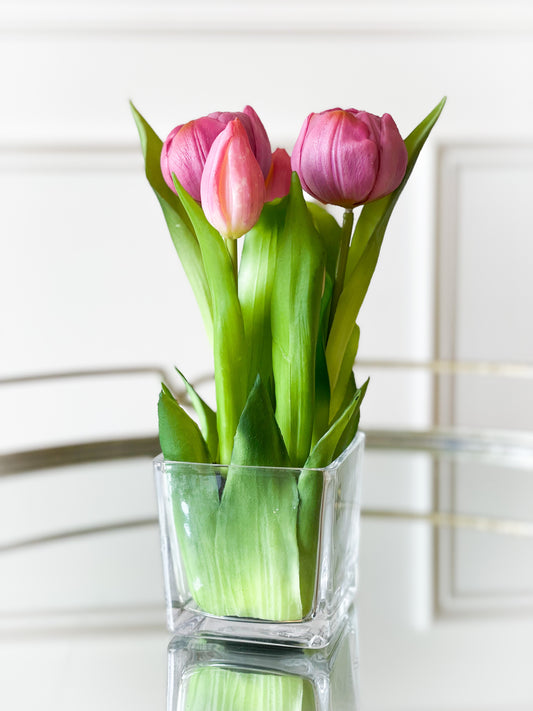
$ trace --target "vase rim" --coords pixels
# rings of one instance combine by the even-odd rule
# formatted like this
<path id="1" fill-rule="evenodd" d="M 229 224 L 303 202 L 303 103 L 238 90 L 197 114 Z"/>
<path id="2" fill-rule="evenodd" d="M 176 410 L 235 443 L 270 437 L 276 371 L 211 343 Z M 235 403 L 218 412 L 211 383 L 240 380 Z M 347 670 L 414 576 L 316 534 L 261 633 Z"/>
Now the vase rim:
<path id="1" fill-rule="evenodd" d="M 323 467 L 280 467 L 257 465 L 236 465 L 205 462 L 197 462 L 173 460 L 166 460 L 161 452 L 153 460 L 154 466 L 158 467 L 162 465 L 192 465 L 199 468 L 223 468 L 236 467 L 243 470 L 252 470 L 256 472 L 259 469 L 267 471 L 290 471 L 298 473 L 305 469 L 307 471 L 325 472 L 336 471 L 351 453 L 358 448 L 363 446 L 366 438 L 364 432 L 358 430 L 348 446 L 329 464 Z"/>

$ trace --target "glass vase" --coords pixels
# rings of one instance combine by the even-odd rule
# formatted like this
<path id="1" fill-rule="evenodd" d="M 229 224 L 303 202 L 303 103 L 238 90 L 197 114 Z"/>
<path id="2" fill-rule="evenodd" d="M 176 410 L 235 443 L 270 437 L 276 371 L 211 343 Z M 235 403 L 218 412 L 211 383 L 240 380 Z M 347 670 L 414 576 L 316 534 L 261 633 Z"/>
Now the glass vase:
<path id="1" fill-rule="evenodd" d="M 335 637 L 342 619 L 355 595 L 358 557 L 361 478 L 364 435 L 359 432 L 346 449 L 329 466 L 319 469 L 274 468 L 165 461 L 161 454 L 154 462 L 159 511 L 168 627 L 171 632 L 182 635 L 199 635 L 231 640 L 322 649 Z"/>
<path id="2" fill-rule="evenodd" d="M 168 646 L 168 664 L 167 711 L 203 711 L 207 708 L 211 711 L 243 710 L 264 711 L 356 711 L 358 707 L 358 649 L 356 616 L 353 608 L 343 620 L 342 631 L 332 644 L 321 650 L 308 650 L 253 646 L 237 643 L 187 637 L 175 637 Z"/>

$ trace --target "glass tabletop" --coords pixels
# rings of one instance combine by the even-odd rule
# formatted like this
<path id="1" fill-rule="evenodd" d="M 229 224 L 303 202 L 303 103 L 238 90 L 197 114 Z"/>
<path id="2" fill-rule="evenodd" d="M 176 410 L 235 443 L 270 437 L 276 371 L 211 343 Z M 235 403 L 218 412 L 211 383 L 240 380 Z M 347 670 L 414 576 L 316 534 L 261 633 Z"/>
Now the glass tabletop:
<path id="1" fill-rule="evenodd" d="M 530 434 L 444 431 L 419 433 L 368 431 L 365 460 L 358 597 L 338 640 L 327 650 L 309 653 L 255 648 L 184 638 L 171 640 L 165 629 L 157 522 L 150 461 L 158 446 L 154 439 L 94 444 L 0 458 L 0 698 L 3 708 L 26 709 L 197 709 L 320 709 L 376 711 L 525 711 L 533 708 L 533 444 Z"/>

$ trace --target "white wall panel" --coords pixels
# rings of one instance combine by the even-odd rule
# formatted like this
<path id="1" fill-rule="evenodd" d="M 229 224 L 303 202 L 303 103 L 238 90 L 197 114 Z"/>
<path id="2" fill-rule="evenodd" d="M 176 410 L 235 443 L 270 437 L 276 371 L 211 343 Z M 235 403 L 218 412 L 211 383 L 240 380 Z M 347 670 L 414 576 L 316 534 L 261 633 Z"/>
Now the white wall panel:
<path id="1" fill-rule="evenodd" d="M 206 348 L 191 356 L 188 340 L 202 339 L 203 335 L 196 308 L 189 295 L 189 288 L 153 196 L 144 183 L 142 161 L 137 151 L 113 146 L 55 146 L 33 144 L 0 153 L 0 190 L 3 197 L 1 224 L 3 258 L 1 264 L 2 302 L 11 306 L 2 313 L 4 332 L 15 336 L 6 340 L 2 350 L 3 373 L 16 373 L 94 365 L 120 365 L 176 359 L 191 376 L 209 367 L 210 359 Z"/>
<path id="2" fill-rule="evenodd" d="M 531 272 L 533 265 L 533 250 L 528 228 L 531 188 L 533 184 L 533 150 L 530 142 L 517 143 L 507 136 L 498 141 L 445 147 L 440 154 L 441 190 L 438 247 L 440 280 L 437 316 L 438 332 L 438 356 L 454 360 L 492 362 L 504 361 L 516 365 L 516 377 L 499 377 L 495 375 L 456 375 L 439 378 L 439 422 L 449 426 L 477 428 L 532 430 L 533 380 L 522 376 L 519 364 L 532 362 L 533 342 L 528 315 L 533 299 Z M 532 540 L 514 535 L 501 536 L 471 531 L 439 531 L 439 607 L 444 614 L 507 614 L 533 608 L 533 579 L 524 563 L 533 553 Z M 518 468 L 499 466 L 493 462 L 477 463 L 467 460 L 441 466 L 440 505 L 456 513 L 475 513 L 512 520 L 529 520 L 533 487 L 531 467 Z"/>
<path id="3" fill-rule="evenodd" d="M 146 457 L 135 460 L 94 463 L 56 468 L 1 478 L 0 495 L 0 633 L 53 627 L 82 628 L 104 625 L 113 626 L 162 623 L 163 593 L 158 526 L 148 523 L 157 517 L 150 458 Z"/>
<path id="4" fill-rule="evenodd" d="M 439 276 L 438 329 L 438 356 L 452 360 L 527 363 L 533 359 L 533 331 L 528 325 L 533 304 L 533 243 L 530 238 L 529 220 L 533 171 L 533 147 L 531 143 L 517 143 L 507 138 L 490 144 L 450 146 L 441 153 L 441 187 L 438 263 Z M 523 377 L 517 367 L 517 376 L 511 378 L 459 376 L 441 378 L 439 421 L 451 425 L 532 430 L 533 380 Z"/>
<path id="5" fill-rule="evenodd" d="M 446 528 L 439 530 L 436 564 L 438 586 L 437 615 L 508 616 L 521 612 L 530 615 L 533 608 L 533 570 L 524 562 L 533 559 L 533 540 L 522 531 L 520 523 L 513 527 L 513 522 L 531 522 L 531 502 L 533 494 L 531 460 L 521 463 L 518 459 L 513 463 L 488 457 L 475 459 L 467 456 L 440 465 L 438 495 L 439 509 L 463 516 L 480 516 L 486 520 L 485 527 L 479 530 Z M 507 532 L 503 533 L 498 527 L 500 521 L 507 521 Z"/>
<path id="6" fill-rule="evenodd" d="M 2 255 L 0 275 L 3 308 L 0 320 L 5 337 L 0 358 L 3 377 L 83 369 L 167 364 L 169 369 L 176 363 L 192 378 L 211 369 L 211 359 L 200 319 L 185 276 L 164 227 L 156 201 L 143 182 L 142 161 L 137 150 L 119 145 L 63 144 L 32 144 L 0 148 L 0 171 Z M 156 429 L 155 405 L 159 386 L 157 374 L 142 376 L 122 376 L 40 383 L 16 383 L 2 389 L 0 408 L 1 429 L 0 447 L 3 451 L 52 443 L 149 433 Z"/>

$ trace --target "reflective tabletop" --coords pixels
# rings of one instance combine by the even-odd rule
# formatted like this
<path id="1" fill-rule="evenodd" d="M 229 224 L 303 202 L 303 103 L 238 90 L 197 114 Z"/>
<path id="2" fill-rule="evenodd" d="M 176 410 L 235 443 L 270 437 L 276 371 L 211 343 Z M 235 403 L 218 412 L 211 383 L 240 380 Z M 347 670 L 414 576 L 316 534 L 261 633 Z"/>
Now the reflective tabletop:
<path id="1" fill-rule="evenodd" d="M 0 708 L 53 710 L 72 709 L 251 709 L 401 711 L 524 711 L 533 709 L 533 440 L 529 434 L 441 431 L 419 432 L 367 432 L 357 605 L 346 619 L 341 635 L 329 649 L 313 652 L 245 647 L 206 640 L 170 637 L 164 626 L 164 607 L 151 464 L 158 443 L 152 438 L 60 448 L 0 457 Z"/>

